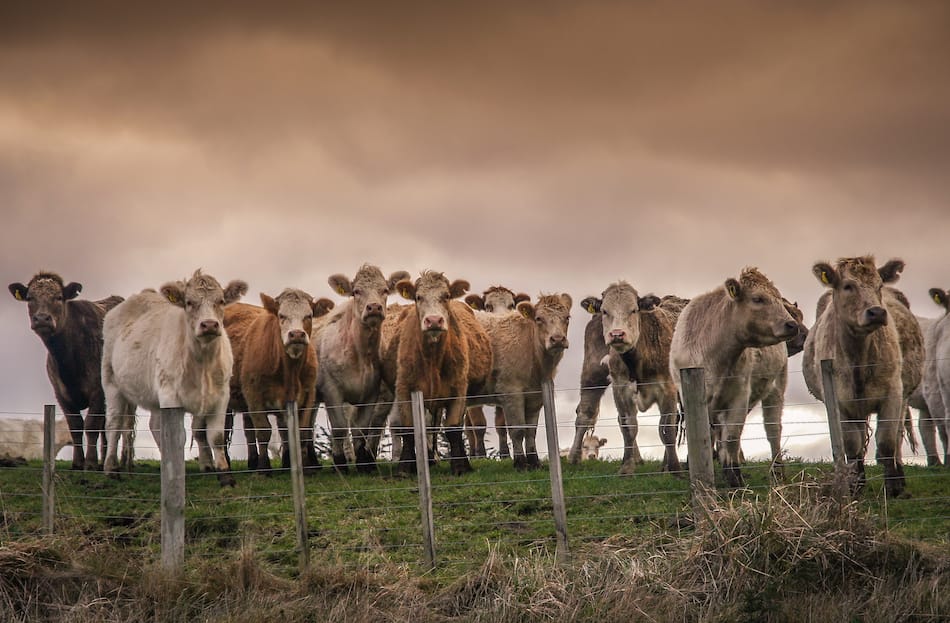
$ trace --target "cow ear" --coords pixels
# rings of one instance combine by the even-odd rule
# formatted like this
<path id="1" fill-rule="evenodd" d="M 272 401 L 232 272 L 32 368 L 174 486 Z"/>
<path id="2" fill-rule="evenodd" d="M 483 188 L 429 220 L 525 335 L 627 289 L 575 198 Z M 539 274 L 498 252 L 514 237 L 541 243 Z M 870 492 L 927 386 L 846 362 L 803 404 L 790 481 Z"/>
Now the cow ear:
<path id="1" fill-rule="evenodd" d="M 516 304 L 521 302 L 524 301 L 530 301 L 530 297 L 528 294 L 524 293 L 519 293 L 515 295 L 514 296 L 514 300 Z"/>
<path id="2" fill-rule="evenodd" d="M 566 293 L 562 293 L 560 296 L 560 301 L 566 310 L 570 310 L 573 303 L 572 297 Z"/>
<path id="3" fill-rule="evenodd" d="M 901 273 L 905 267 L 904 261 L 899 259 L 892 259 L 878 269 L 878 273 L 884 283 L 893 283 L 898 281 Z"/>
<path id="4" fill-rule="evenodd" d="M 396 285 L 401 281 L 406 280 L 410 280 L 410 274 L 406 271 L 396 271 L 391 274 L 387 282 L 387 285 L 390 290 L 396 289 Z"/>
<path id="5" fill-rule="evenodd" d="M 470 294 L 463 299 L 472 309 L 479 310 L 484 310 L 484 300 L 482 296 L 477 294 Z"/>
<path id="6" fill-rule="evenodd" d="M 352 285 L 349 278 L 341 274 L 333 274 L 328 279 L 328 283 L 335 292 L 341 296 L 348 296 L 352 294 Z"/>
<path id="7" fill-rule="evenodd" d="M 638 298 L 638 304 L 640 311 L 644 311 L 648 312 L 653 311 L 660 302 L 660 298 L 653 294 L 649 294 Z"/>
<path id="8" fill-rule="evenodd" d="M 279 306 L 274 298 L 262 292 L 260 294 L 260 298 L 263 306 L 265 310 L 272 314 L 277 315 L 279 310 Z"/>
<path id="9" fill-rule="evenodd" d="M 449 292 L 450 298 L 454 299 L 463 296 L 470 288 L 470 283 L 464 280 L 459 279 L 452 282 L 449 286 Z"/>
<path id="10" fill-rule="evenodd" d="M 407 300 L 413 301 L 415 298 L 416 290 L 415 285 L 412 281 L 405 279 L 396 283 L 396 288 L 401 297 Z"/>
<path id="11" fill-rule="evenodd" d="M 948 298 L 948 294 L 944 290 L 937 288 L 931 288 L 929 291 L 929 295 L 936 304 L 948 309 L 948 301 L 950 301 L 950 298 Z"/>
<path id="12" fill-rule="evenodd" d="M 311 306 L 314 317 L 320 317 L 325 315 L 331 311 L 335 307 L 335 303 L 331 300 L 326 298 L 322 298 L 311 301 Z"/>
<path id="13" fill-rule="evenodd" d="M 28 291 L 28 287 L 21 283 L 17 282 L 9 285 L 9 290 L 15 299 L 19 301 L 25 301 L 27 297 Z"/>
<path id="14" fill-rule="evenodd" d="M 724 282 L 725 291 L 732 300 L 740 300 L 742 296 L 742 288 L 739 282 L 733 278 L 729 278 Z"/>
<path id="15" fill-rule="evenodd" d="M 838 275 L 834 268 L 824 262 L 819 262 L 814 265 L 812 269 L 813 273 L 820 282 L 827 287 L 834 288 L 838 282 Z"/>
<path id="16" fill-rule="evenodd" d="M 63 288 L 63 294 L 64 300 L 70 300 L 75 298 L 79 295 L 82 290 L 82 284 L 75 282 L 71 282 Z"/>
<path id="17" fill-rule="evenodd" d="M 232 280 L 227 286 L 224 291 L 224 301 L 225 305 L 235 302 L 245 295 L 248 289 L 248 284 L 242 280 Z"/>
<path id="18" fill-rule="evenodd" d="M 535 313 L 535 309 L 533 305 L 529 302 L 523 301 L 516 306 L 516 310 L 524 317 L 530 320 L 534 320 Z"/>
<path id="19" fill-rule="evenodd" d="M 580 306 L 586 310 L 589 314 L 595 314 L 599 312 L 601 307 L 601 299 L 594 297 L 586 297 L 580 302 Z"/>
<path id="20" fill-rule="evenodd" d="M 600 438 L 598 445 L 599 447 L 603 447 L 607 442 L 608 440 L 605 438 Z"/>
<path id="21" fill-rule="evenodd" d="M 171 303 L 180 307 L 185 307 L 184 294 L 184 284 L 181 282 L 171 282 L 163 285 L 160 289 L 161 294 Z"/>

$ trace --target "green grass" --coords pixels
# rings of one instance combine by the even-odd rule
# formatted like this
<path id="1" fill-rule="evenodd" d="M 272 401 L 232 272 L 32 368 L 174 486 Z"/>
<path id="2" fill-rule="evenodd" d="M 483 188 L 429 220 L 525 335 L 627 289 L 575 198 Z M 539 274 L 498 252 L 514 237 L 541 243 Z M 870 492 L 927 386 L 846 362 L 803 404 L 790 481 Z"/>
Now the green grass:
<path id="1" fill-rule="evenodd" d="M 515 473 L 509 461 L 477 460 L 472 473 L 459 477 L 449 474 L 446 462 L 432 467 L 432 480 L 439 581 L 448 581 L 482 565 L 492 551 L 506 558 L 555 552 L 555 535 L 548 469 Z M 310 553 L 312 565 L 329 564 L 371 570 L 393 564 L 422 569 L 423 555 L 417 480 L 393 475 L 393 464 L 382 463 L 380 475 L 338 475 L 328 466 L 305 478 Z M 244 463 L 235 461 L 237 487 L 220 488 L 214 475 L 200 474 L 193 460 L 187 463 L 186 494 L 186 560 L 234 558 L 250 548 L 270 571 L 289 578 L 297 573 L 298 559 L 289 473 L 279 472 L 268 477 L 242 472 Z M 647 463 L 633 476 L 617 476 L 618 462 L 595 461 L 563 466 L 569 542 L 573 548 L 582 544 L 675 540 L 691 529 L 692 513 L 687 479 L 658 473 L 659 463 Z M 160 557 L 160 484 L 158 462 L 140 461 L 132 474 L 113 480 L 100 473 L 71 472 L 64 461 L 56 465 L 56 533 L 81 536 L 156 560 Z M 868 467 L 869 483 L 858 505 L 882 527 L 897 535 L 944 546 L 950 543 L 950 470 L 907 466 L 909 499 L 884 500 L 879 467 Z M 41 534 L 40 463 L 0 470 L 0 542 L 5 543 Z M 770 488 L 767 464 L 749 464 L 745 469 L 749 496 L 765 497 Z M 827 464 L 788 464 L 788 481 L 814 483 L 831 471 Z"/>

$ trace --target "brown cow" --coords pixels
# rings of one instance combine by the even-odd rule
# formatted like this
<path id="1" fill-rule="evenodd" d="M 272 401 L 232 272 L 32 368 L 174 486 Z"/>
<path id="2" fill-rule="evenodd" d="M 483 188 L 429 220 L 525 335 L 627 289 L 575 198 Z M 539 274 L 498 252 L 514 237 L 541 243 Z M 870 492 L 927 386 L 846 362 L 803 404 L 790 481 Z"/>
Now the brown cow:
<path id="1" fill-rule="evenodd" d="M 526 301 L 518 302 L 517 311 L 501 314 L 479 313 L 476 317 L 487 333 L 491 343 L 493 366 L 489 382 L 480 396 L 470 397 L 470 402 L 477 404 L 498 404 L 502 407 L 513 445 L 513 464 L 516 469 L 532 469 L 541 467 L 536 448 L 536 436 L 539 414 L 542 407 L 542 383 L 553 379 L 568 343 L 567 335 L 572 299 L 568 294 L 541 295 L 535 305 Z"/>
<path id="2" fill-rule="evenodd" d="M 492 352 L 488 336 L 475 318 L 473 310 L 462 302 L 452 300 L 463 295 L 470 285 L 461 279 L 450 283 L 441 272 L 425 271 L 415 283 L 403 279 L 396 288 L 404 298 L 415 301 L 414 305 L 402 313 L 396 335 L 389 345 L 389 351 L 396 350 L 395 398 L 399 407 L 403 438 L 400 469 L 404 471 L 414 472 L 415 448 L 412 438 L 411 392 L 422 391 L 428 409 L 438 424 L 440 412 L 445 411 L 445 433 L 451 448 L 451 468 L 455 475 L 471 470 L 462 437 L 462 422 L 467 394 L 478 395 L 484 393 L 492 368 Z M 392 358 L 388 352 L 384 358 Z"/>
<path id="3" fill-rule="evenodd" d="M 465 297 L 465 301 L 469 306 L 478 311 L 501 315 L 514 311 L 518 303 L 525 301 L 530 301 L 530 296 L 524 293 L 516 294 L 511 290 L 503 286 L 491 286 L 481 294 L 471 294 Z M 473 457 L 485 457 L 487 454 L 484 441 L 487 427 L 487 421 L 482 406 L 475 406 L 467 409 L 465 419 L 465 430 L 469 443 L 469 454 Z M 502 407 L 496 405 L 494 422 L 498 439 L 500 458 L 508 458 L 510 454 L 506 424 L 505 415 Z"/>
<path id="4" fill-rule="evenodd" d="M 877 270 L 873 256 L 838 259 L 836 267 L 822 261 L 814 265 L 813 272 L 822 284 L 831 290 L 830 300 L 819 306 L 819 314 L 805 344 L 803 372 L 810 392 L 824 401 L 820 362 L 825 359 L 834 360 L 834 380 L 847 461 L 854 465 L 857 475 L 853 490 L 860 491 L 864 484 L 864 458 L 868 441 L 868 421 L 871 413 L 877 413 L 877 461 L 884 465 L 886 493 L 892 496 L 900 495 L 906 486 L 900 455 L 900 431 L 907 401 L 922 379 L 924 351 L 921 330 L 900 292 L 883 284 L 895 283 L 904 267 L 902 260 L 891 260 Z"/>
<path id="5" fill-rule="evenodd" d="M 366 264 L 361 267 L 352 281 L 342 274 L 329 276 L 328 283 L 338 294 L 351 297 L 335 313 L 315 324 L 312 332 L 320 364 L 317 379 L 318 401 L 323 401 L 327 408 L 332 434 L 332 452 L 334 464 L 339 471 L 346 471 L 348 462 L 343 443 L 352 428 L 354 453 L 357 470 L 363 472 L 376 471 L 376 453 L 380 431 L 385 423 L 385 413 L 381 414 L 382 421 L 376 420 L 376 403 L 379 398 L 381 379 L 380 336 L 381 326 L 385 319 L 387 298 L 398 282 L 409 277 L 407 271 L 395 271 L 387 280 L 378 267 Z M 350 422 L 345 407 L 347 403 L 353 406 L 354 421 Z"/>
<path id="6" fill-rule="evenodd" d="M 102 327 L 104 314 L 122 301 L 123 297 L 113 296 L 99 301 L 75 300 L 83 286 L 75 281 L 66 285 L 58 274 L 40 271 L 26 285 L 15 283 L 9 285 L 9 290 L 17 300 L 27 302 L 31 329 L 39 336 L 47 350 L 47 373 L 55 395 L 69 425 L 72 437 L 73 453 L 72 469 L 99 469 L 98 447 L 101 433 L 103 459 L 105 455 L 105 400 L 101 382 L 101 365 L 103 341 Z M 82 450 L 84 432 L 86 437 L 86 451 Z M 83 409 L 88 409 L 85 419 L 81 413 Z"/>
<path id="7" fill-rule="evenodd" d="M 317 362 L 315 350 L 310 340 L 313 318 L 325 315 L 334 305 L 327 299 L 316 300 L 301 290 L 287 288 L 275 299 L 261 292 L 262 307 L 236 303 L 225 309 L 224 325 L 231 342 L 234 364 L 231 380 L 231 400 L 228 407 L 243 412 L 248 448 L 248 469 L 268 471 L 271 467 L 267 448 L 272 430 L 267 415 L 274 414 L 283 440 L 282 466 L 290 467 L 285 411 L 288 402 L 295 401 L 298 407 L 303 464 L 307 467 L 319 466 L 312 440 Z"/>
<path id="8" fill-rule="evenodd" d="M 717 450 L 728 485 L 742 487 L 740 440 L 746 417 L 753 402 L 753 390 L 756 386 L 767 392 L 769 384 L 755 384 L 752 378 L 762 354 L 755 349 L 772 347 L 781 356 L 787 357 L 787 347 L 780 343 L 798 336 L 799 326 L 784 304 L 782 296 L 772 282 L 756 268 L 744 268 L 738 279 L 730 278 L 719 288 L 693 298 L 683 310 L 676 324 L 670 351 L 670 371 L 678 390 L 682 393 L 680 371 L 685 368 L 700 367 L 705 369 L 706 386 L 705 399 L 710 420 L 713 445 Z"/>
<path id="9" fill-rule="evenodd" d="M 636 441 L 638 426 L 636 413 L 657 405 L 660 411 L 659 431 L 665 447 L 663 470 L 674 472 L 682 471 L 675 448 L 679 411 L 675 386 L 670 378 L 669 349 L 677 316 L 684 303 L 677 297 L 666 297 L 662 300 L 653 295 L 640 296 L 629 283 L 623 281 L 609 285 L 600 298 L 588 297 L 580 305 L 594 315 L 585 330 L 585 356 L 582 377 L 582 395 L 575 424 L 575 436 L 569 458 L 572 463 L 580 462 L 584 437 L 596 422 L 601 387 L 606 387 L 608 379 L 598 375 L 609 375 L 624 443 L 624 454 L 620 474 L 630 474 L 642 460 Z M 597 370 L 590 360 L 603 352 L 598 363 L 603 370 Z"/>

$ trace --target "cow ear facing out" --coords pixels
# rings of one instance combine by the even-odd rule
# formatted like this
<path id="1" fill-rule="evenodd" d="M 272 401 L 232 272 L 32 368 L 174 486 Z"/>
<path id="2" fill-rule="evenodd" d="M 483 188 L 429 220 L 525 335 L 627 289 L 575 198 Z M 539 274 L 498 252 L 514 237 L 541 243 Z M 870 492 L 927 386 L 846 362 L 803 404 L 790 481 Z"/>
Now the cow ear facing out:
<path id="1" fill-rule="evenodd" d="M 904 261 L 897 259 L 892 259 L 878 269 L 878 273 L 884 283 L 893 283 L 898 281 L 901 273 L 905 267 Z"/>
<path id="2" fill-rule="evenodd" d="M 416 290 L 415 285 L 412 281 L 405 279 L 396 283 L 396 289 L 401 297 L 407 300 L 413 301 L 415 298 Z"/>
<path id="3" fill-rule="evenodd" d="M 638 298 L 638 305 L 641 311 L 649 312 L 654 311 L 657 305 L 659 305 L 660 301 L 659 297 L 653 294 L 649 294 Z"/>
<path id="4" fill-rule="evenodd" d="M 465 294 L 470 288 L 469 282 L 459 279 L 452 282 L 449 286 L 449 294 L 452 299 L 458 298 Z"/>
<path id="5" fill-rule="evenodd" d="M 825 287 L 834 288 L 838 282 L 838 275 L 834 268 L 830 266 L 830 264 L 823 262 L 818 262 L 813 266 L 812 271 L 815 276 Z"/>
<path id="6" fill-rule="evenodd" d="M 518 303 L 516 307 L 517 311 L 524 317 L 529 320 L 534 320 L 535 313 L 535 309 L 533 304 L 527 301 L 523 301 Z"/>
<path id="7" fill-rule="evenodd" d="M 739 282 L 733 278 L 729 278 L 724 283 L 725 290 L 731 300 L 741 300 L 742 296 L 742 288 Z"/>
<path id="8" fill-rule="evenodd" d="M 600 310 L 602 300 L 593 296 L 584 298 L 580 303 L 580 306 L 584 309 L 591 314 L 597 314 Z"/>
<path id="9" fill-rule="evenodd" d="M 530 297 L 528 294 L 524 293 L 519 293 L 515 295 L 514 296 L 514 300 L 516 304 L 521 302 L 524 301 L 530 301 Z"/>
<path id="10" fill-rule="evenodd" d="M 185 307 L 184 294 L 184 284 L 181 282 L 169 282 L 160 287 L 160 292 L 164 298 L 174 305 L 181 307 Z"/>
<path id="11" fill-rule="evenodd" d="M 564 308 L 569 311 L 573 303 L 573 299 L 570 295 L 566 293 L 562 293 L 560 296 L 560 301 Z"/>
<path id="12" fill-rule="evenodd" d="M 335 303 L 331 300 L 326 298 L 319 298 L 321 299 L 316 299 L 311 302 L 312 313 L 315 318 L 323 316 L 330 312 L 335 307 Z"/>
<path id="13" fill-rule="evenodd" d="M 950 299 L 947 292 L 939 288 L 931 288 L 929 291 L 929 295 L 936 304 L 950 311 Z"/>
<path id="14" fill-rule="evenodd" d="M 79 283 L 75 282 L 71 282 L 63 288 L 63 292 L 64 300 L 71 300 L 77 297 L 81 292 L 83 286 Z"/>
<path id="15" fill-rule="evenodd" d="M 27 297 L 28 291 L 28 287 L 21 283 L 17 282 L 11 284 L 8 286 L 9 290 L 15 299 L 19 301 L 25 301 Z"/>
<path id="16" fill-rule="evenodd" d="M 352 294 L 352 285 L 349 279 L 345 275 L 339 274 L 333 274 L 328 279 L 328 283 L 335 292 L 341 296 L 348 296 Z"/>
<path id="17" fill-rule="evenodd" d="M 390 276 L 387 282 L 387 285 L 390 290 L 394 290 L 399 282 L 410 279 L 411 277 L 407 271 L 402 270 L 400 271 L 394 271 Z"/>
<path id="18" fill-rule="evenodd" d="M 247 293 L 248 285 L 244 280 L 232 280 L 227 286 L 224 291 L 224 301 L 225 305 L 238 301 L 241 297 Z"/>
<path id="19" fill-rule="evenodd" d="M 479 310 L 484 310 L 484 300 L 482 296 L 477 294 L 469 294 L 464 300 L 472 309 Z"/>
<path id="20" fill-rule="evenodd" d="M 260 294 L 260 298 L 263 306 L 265 310 L 274 315 L 277 315 L 279 310 L 279 306 L 274 298 L 262 292 Z"/>

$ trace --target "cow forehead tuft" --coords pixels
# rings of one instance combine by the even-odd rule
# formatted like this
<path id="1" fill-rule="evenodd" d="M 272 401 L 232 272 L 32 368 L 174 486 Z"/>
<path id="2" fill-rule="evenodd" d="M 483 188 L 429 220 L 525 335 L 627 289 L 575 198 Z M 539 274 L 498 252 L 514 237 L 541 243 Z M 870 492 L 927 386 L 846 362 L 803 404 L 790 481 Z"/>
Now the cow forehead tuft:
<path id="1" fill-rule="evenodd" d="M 838 259 L 836 268 L 839 274 L 846 274 L 862 282 L 873 281 L 879 277 L 875 263 L 875 258 L 869 254 L 864 256 Z"/>
<path id="2" fill-rule="evenodd" d="M 416 289 L 428 289 L 443 288 L 448 289 L 449 285 L 449 282 L 442 272 L 427 270 L 420 275 L 416 282 Z"/>
<path id="3" fill-rule="evenodd" d="M 759 290 L 766 292 L 774 297 L 781 298 L 781 295 L 770 279 L 755 267 L 746 267 L 740 272 L 739 283 L 745 289 Z"/>
<path id="4" fill-rule="evenodd" d="M 275 299 L 279 305 L 287 304 L 292 305 L 307 304 L 308 309 L 313 297 L 307 293 L 299 289 L 293 288 L 285 288 Z"/>
<path id="5" fill-rule="evenodd" d="M 201 294 L 206 296 L 218 292 L 224 292 L 220 284 L 213 276 L 202 273 L 199 268 L 188 281 L 185 286 L 186 290 L 195 293 Z"/>
<path id="6" fill-rule="evenodd" d="M 535 308 L 540 312 L 550 312 L 556 314 L 562 314 L 569 313 L 568 309 L 564 307 L 559 294 L 541 294 L 538 298 Z"/>
<path id="7" fill-rule="evenodd" d="M 353 280 L 353 284 L 363 287 L 372 286 L 386 285 L 386 280 L 380 268 L 371 264 L 363 264 L 357 272 Z"/>
<path id="8" fill-rule="evenodd" d="M 609 298 L 614 299 L 625 299 L 631 297 L 635 300 L 638 298 L 638 292 L 632 285 L 625 281 L 619 281 L 608 286 L 602 293 L 601 297 L 605 300 Z"/>
<path id="9" fill-rule="evenodd" d="M 49 291 L 54 292 L 63 290 L 64 282 L 61 276 L 55 273 L 42 271 L 31 278 L 28 284 L 28 289 L 42 292 Z"/>

